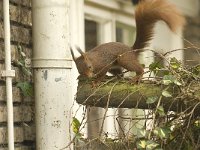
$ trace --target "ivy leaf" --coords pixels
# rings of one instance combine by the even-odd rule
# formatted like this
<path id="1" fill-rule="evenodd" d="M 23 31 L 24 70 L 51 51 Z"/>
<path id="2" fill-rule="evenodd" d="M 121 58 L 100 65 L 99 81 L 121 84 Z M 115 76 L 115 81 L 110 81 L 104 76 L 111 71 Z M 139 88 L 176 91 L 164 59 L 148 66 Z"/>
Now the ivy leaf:
<path id="1" fill-rule="evenodd" d="M 145 137 L 147 132 L 146 131 L 145 129 L 138 129 L 137 132 L 137 138 L 141 138 Z"/>
<path id="2" fill-rule="evenodd" d="M 146 149 L 148 150 L 152 150 L 159 146 L 159 144 L 151 140 L 148 140 L 146 143 Z"/>
<path id="3" fill-rule="evenodd" d="M 33 95 L 33 88 L 31 83 L 27 82 L 18 82 L 16 86 L 19 88 L 21 89 L 19 90 L 21 90 L 23 95 L 25 96 L 29 96 L 32 97 Z"/>
<path id="4" fill-rule="evenodd" d="M 163 68 L 163 66 L 158 62 L 154 62 L 149 65 L 149 70 L 152 71 L 153 71 Z"/>
<path id="5" fill-rule="evenodd" d="M 181 82 L 179 82 L 175 76 L 171 75 L 166 75 L 164 76 L 162 81 L 164 85 L 168 85 L 172 83 L 173 83 L 179 86 L 182 85 Z"/>
<path id="6" fill-rule="evenodd" d="M 169 127 L 161 127 L 163 128 L 158 127 L 153 131 L 155 135 L 156 135 L 162 139 L 165 139 L 170 137 L 171 131 Z"/>
<path id="7" fill-rule="evenodd" d="M 181 62 L 179 62 L 174 56 L 172 59 L 171 57 L 170 64 L 171 68 L 176 69 L 180 68 L 181 64 Z"/>
<path id="8" fill-rule="evenodd" d="M 148 141 L 144 140 L 139 140 L 141 141 L 137 142 L 137 148 L 139 149 L 143 149 L 150 150 L 154 149 L 159 146 L 159 144 L 151 140 L 146 140 Z"/>
<path id="9" fill-rule="evenodd" d="M 196 127 L 200 127 L 200 120 L 196 120 L 194 123 L 194 124 Z"/>
<path id="10" fill-rule="evenodd" d="M 164 79 L 162 80 L 164 85 L 169 85 L 169 84 L 174 82 L 175 78 L 173 75 L 166 75 L 162 78 Z"/>
<path id="11" fill-rule="evenodd" d="M 148 97 L 146 101 L 147 104 L 151 104 L 157 101 L 158 97 L 156 96 L 151 96 L 153 97 Z"/>
<path id="12" fill-rule="evenodd" d="M 174 85 L 175 84 L 179 86 L 181 86 L 183 84 L 176 79 L 174 81 Z"/>
<path id="13" fill-rule="evenodd" d="M 159 106 L 157 109 L 157 111 L 160 116 L 164 116 L 165 114 L 163 106 Z"/>
<path id="14" fill-rule="evenodd" d="M 165 90 L 163 90 L 162 93 L 163 96 L 166 97 L 172 97 L 171 93 Z"/>
<path id="15" fill-rule="evenodd" d="M 141 140 L 137 142 L 137 148 L 140 149 L 145 149 L 146 148 L 146 144 L 147 144 L 145 140 Z"/>
<path id="16" fill-rule="evenodd" d="M 200 74 L 200 64 L 198 65 L 193 68 L 192 69 L 192 73 L 195 75 L 199 76 Z"/>
<path id="17" fill-rule="evenodd" d="M 74 117 L 73 116 L 72 125 L 73 131 L 76 135 L 77 134 L 79 133 L 79 129 L 81 125 L 78 119 Z"/>

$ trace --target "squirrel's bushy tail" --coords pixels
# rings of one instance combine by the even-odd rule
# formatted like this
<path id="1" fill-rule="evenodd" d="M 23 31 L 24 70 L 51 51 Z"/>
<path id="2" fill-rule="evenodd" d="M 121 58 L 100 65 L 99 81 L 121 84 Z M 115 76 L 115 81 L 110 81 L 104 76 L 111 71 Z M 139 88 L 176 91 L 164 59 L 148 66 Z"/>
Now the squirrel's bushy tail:
<path id="1" fill-rule="evenodd" d="M 153 29 L 156 22 L 160 20 L 165 22 L 172 31 L 175 32 L 178 28 L 182 28 L 183 27 L 185 23 L 185 19 L 176 7 L 176 6 L 170 3 L 166 0 L 142 0 L 138 5 L 136 8 L 135 12 L 136 28 L 136 40 L 133 46 L 133 49 L 141 49 L 149 45 L 149 41 L 152 39 L 153 35 Z"/>

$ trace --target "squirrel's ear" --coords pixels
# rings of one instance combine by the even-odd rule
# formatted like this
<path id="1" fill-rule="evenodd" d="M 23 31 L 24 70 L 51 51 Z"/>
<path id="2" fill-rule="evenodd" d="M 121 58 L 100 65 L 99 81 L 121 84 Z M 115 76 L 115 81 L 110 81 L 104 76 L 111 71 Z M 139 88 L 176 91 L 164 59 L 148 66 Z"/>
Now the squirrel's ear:
<path id="1" fill-rule="evenodd" d="M 79 53 L 83 56 L 85 54 L 81 49 L 81 48 L 76 45 L 76 48 Z"/>
<path id="2" fill-rule="evenodd" d="M 72 57 L 74 61 L 77 59 L 74 54 L 72 47 L 70 45 L 70 50 Z"/>

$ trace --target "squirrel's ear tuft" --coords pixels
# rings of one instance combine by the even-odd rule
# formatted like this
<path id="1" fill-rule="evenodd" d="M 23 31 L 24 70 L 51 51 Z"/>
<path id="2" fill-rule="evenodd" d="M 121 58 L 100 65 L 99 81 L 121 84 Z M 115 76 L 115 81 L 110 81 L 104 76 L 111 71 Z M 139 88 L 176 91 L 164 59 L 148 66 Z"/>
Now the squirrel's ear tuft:
<path id="1" fill-rule="evenodd" d="M 72 57 L 74 61 L 77 59 L 74 54 L 72 47 L 70 45 L 70 50 Z"/>
<path id="2" fill-rule="evenodd" d="M 85 54 L 81 49 L 80 47 L 76 45 L 76 48 L 79 53 L 83 56 Z"/>

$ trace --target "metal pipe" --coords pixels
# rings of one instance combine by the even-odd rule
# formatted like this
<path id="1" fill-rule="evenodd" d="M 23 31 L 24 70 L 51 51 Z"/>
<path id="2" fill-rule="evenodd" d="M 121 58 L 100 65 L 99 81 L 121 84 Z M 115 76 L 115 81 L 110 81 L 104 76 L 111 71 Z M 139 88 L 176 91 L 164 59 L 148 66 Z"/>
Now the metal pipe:
<path id="1" fill-rule="evenodd" d="M 3 75 L 6 77 L 6 88 L 7 106 L 7 114 L 8 132 L 8 149 L 10 150 L 14 150 L 14 132 L 13 115 L 13 108 L 12 91 L 12 78 L 14 75 L 14 71 L 11 70 L 11 58 L 10 41 L 10 25 L 9 8 L 9 0 L 3 0 L 3 6 L 4 24 L 4 33 L 5 51 L 5 69 L 6 69 Z"/>
<path id="2" fill-rule="evenodd" d="M 71 92 L 72 92 L 71 73 L 72 61 L 69 46 L 69 0 L 32 0 L 32 8 L 33 30 L 33 56 L 34 80 L 35 103 L 36 113 L 36 150 L 56 150 L 61 149 L 67 146 L 70 142 L 71 135 L 70 131 L 71 107 L 73 102 Z M 70 147 L 66 148 L 70 150 Z"/>
<path id="3" fill-rule="evenodd" d="M 74 47 L 77 45 L 81 47 L 81 49 L 85 50 L 85 46 L 84 25 L 84 0 L 71 0 L 70 3 L 70 33 L 70 45 Z M 79 74 L 77 70 L 76 65 L 73 60 L 72 67 L 72 73 L 73 75 L 71 80 L 72 82 L 72 95 L 73 99 L 75 99 L 77 91 L 78 84 L 78 80 L 77 79 Z M 76 103 L 74 103 L 73 108 L 73 113 L 78 120 L 81 120 L 83 116 L 82 114 L 84 114 L 84 106 L 82 106 Z M 75 56 L 80 56 L 80 54 L 75 50 L 74 52 Z M 87 128 L 83 128 L 82 132 L 87 133 Z"/>

